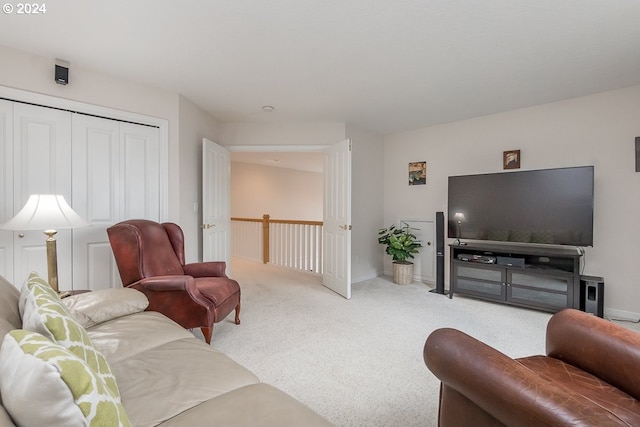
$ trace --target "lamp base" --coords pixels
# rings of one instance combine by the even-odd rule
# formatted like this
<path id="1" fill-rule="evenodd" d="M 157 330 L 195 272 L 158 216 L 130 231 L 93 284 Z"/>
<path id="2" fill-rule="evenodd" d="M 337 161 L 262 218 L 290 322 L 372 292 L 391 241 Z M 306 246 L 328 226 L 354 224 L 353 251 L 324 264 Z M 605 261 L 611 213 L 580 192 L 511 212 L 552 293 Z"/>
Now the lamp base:
<path id="1" fill-rule="evenodd" d="M 57 249 L 55 235 L 57 232 L 57 230 L 45 230 L 43 233 L 49 237 L 46 240 L 47 259 L 48 273 L 48 282 L 50 286 L 55 290 L 53 291 L 59 292 L 58 282 L 57 261 Z"/>

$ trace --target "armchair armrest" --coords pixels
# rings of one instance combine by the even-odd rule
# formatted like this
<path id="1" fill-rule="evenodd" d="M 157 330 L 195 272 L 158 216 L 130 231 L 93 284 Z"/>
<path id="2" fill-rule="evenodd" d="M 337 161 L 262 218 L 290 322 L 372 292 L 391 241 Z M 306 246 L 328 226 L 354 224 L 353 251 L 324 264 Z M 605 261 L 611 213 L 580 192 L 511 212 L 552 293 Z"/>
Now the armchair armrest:
<path id="1" fill-rule="evenodd" d="M 193 277 L 188 275 L 173 275 L 169 276 L 158 276 L 142 279 L 127 286 L 138 290 L 147 296 L 149 303 L 147 310 L 161 312 L 181 325 L 186 328 L 201 327 L 201 317 L 194 316 L 195 312 L 207 318 L 207 322 L 213 323 L 213 303 L 202 294 L 198 288 Z"/>
<path id="2" fill-rule="evenodd" d="M 192 288 L 197 291 L 192 277 L 188 275 L 172 275 L 168 276 L 156 276 L 142 279 L 127 286 L 135 289 L 159 292 L 174 291 L 185 291 L 190 288 Z"/>
<path id="3" fill-rule="evenodd" d="M 227 276 L 225 272 L 226 268 L 226 262 L 222 261 L 213 261 L 211 262 L 205 262 L 193 263 L 185 264 L 183 267 L 185 274 L 198 278 L 199 277 L 222 277 L 226 278 Z"/>
<path id="4" fill-rule="evenodd" d="M 446 385 L 464 396 L 478 407 L 503 424 L 510 426 L 612 426 L 625 425 L 607 411 L 589 401 L 578 394 L 564 388 L 559 388 L 515 360 L 479 341 L 457 330 L 446 328 L 434 331 L 428 338 L 424 347 L 424 360 L 430 370 Z"/>
<path id="5" fill-rule="evenodd" d="M 640 334 L 598 317 L 573 309 L 565 309 L 552 317 L 547 326 L 546 343 L 546 351 L 549 356 L 563 361 L 591 374 L 620 389 L 635 398 L 640 400 L 640 377 L 638 377 L 638 367 L 640 367 Z"/>

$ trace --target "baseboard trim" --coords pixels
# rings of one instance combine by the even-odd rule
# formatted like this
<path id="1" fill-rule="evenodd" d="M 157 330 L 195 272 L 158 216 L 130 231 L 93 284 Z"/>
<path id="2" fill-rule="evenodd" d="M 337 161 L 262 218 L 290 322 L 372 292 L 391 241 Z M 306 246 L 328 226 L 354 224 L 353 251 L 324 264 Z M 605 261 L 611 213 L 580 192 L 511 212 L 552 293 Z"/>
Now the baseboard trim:
<path id="1" fill-rule="evenodd" d="M 636 322 L 640 322 L 640 313 L 616 309 L 608 308 L 604 308 L 604 317 L 611 320 L 618 320 Z"/>
<path id="2" fill-rule="evenodd" d="M 361 282 L 367 280 L 374 279 L 384 274 L 377 273 L 372 273 L 367 275 L 361 276 L 357 278 L 352 278 L 351 284 L 352 283 L 353 284 Z"/>

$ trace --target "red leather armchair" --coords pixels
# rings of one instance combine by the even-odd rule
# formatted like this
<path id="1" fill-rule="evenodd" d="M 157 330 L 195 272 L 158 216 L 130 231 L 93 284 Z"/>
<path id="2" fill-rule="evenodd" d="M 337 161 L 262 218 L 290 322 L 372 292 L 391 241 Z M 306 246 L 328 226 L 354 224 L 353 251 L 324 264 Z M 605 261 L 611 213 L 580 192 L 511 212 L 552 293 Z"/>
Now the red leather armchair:
<path id="1" fill-rule="evenodd" d="M 124 286 L 136 289 L 144 293 L 150 301 L 147 310 L 160 312 L 187 329 L 200 327 L 207 343 L 210 343 L 214 324 L 222 320 L 235 309 L 235 323 L 239 325 L 240 301 L 241 290 L 238 282 L 227 277 L 225 273 L 226 262 L 206 262 L 185 264 L 184 251 L 184 236 L 180 227 L 173 223 L 159 223 L 149 220 L 136 219 L 120 222 L 107 229 L 109 239 L 122 281 Z"/>
<path id="2" fill-rule="evenodd" d="M 546 334 L 546 354 L 513 359 L 457 330 L 445 328 L 434 331 L 427 339 L 424 349 L 424 358 L 428 367 L 441 381 L 438 423 L 439 427 L 462 426 L 484 427 L 517 426 L 543 427 L 580 426 L 606 427 L 611 426 L 640 426 L 640 334 L 608 321 L 574 309 L 566 309 L 555 314 L 548 323 Z"/>

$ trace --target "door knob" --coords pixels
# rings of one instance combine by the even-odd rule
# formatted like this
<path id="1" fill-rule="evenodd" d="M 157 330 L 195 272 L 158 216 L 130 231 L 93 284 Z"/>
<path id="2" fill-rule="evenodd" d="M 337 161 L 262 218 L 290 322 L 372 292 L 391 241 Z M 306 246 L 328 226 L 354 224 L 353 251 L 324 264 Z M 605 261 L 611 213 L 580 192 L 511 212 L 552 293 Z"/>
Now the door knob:
<path id="1" fill-rule="evenodd" d="M 208 229 L 216 226 L 214 225 L 216 224 L 210 224 L 206 223 L 208 224 L 204 224 L 200 227 L 203 229 Z"/>
<path id="2" fill-rule="evenodd" d="M 351 230 L 352 228 L 352 226 L 350 225 L 346 225 L 346 224 L 344 225 L 340 225 L 339 228 L 343 230 Z"/>
<path id="3" fill-rule="evenodd" d="M 18 236 L 20 238 L 24 238 L 25 234 L 24 236 L 24 233 L 19 233 Z"/>

